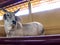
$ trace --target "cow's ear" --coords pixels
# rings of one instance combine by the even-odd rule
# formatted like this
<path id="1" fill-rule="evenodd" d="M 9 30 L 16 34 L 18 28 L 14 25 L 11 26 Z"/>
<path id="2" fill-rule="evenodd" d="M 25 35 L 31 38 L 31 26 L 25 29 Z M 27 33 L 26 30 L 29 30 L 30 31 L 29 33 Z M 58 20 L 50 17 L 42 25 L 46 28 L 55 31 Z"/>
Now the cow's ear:
<path id="1" fill-rule="evenodd" d="M 15 11 L 13 12 L 16 13 L 20 10 L 20 9 L 20 8 Z"/>
<path id="2" fill-rule="evenodd" d="M 15 20 L 17 21 L 21 21 L 21 18 L 17 16 L 15 16 Z"/>
<path id="3" fill-rule="evenodd" d="M 4 14 L 3 17 L 4 20 L 6 20 L 6 14 Z"/>

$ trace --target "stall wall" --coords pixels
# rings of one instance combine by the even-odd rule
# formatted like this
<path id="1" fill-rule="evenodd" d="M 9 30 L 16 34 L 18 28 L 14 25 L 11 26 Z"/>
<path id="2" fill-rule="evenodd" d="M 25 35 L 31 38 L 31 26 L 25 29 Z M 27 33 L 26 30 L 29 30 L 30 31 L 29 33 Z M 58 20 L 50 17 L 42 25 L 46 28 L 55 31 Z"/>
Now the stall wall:
<path id="1" fill-rule="evenodd" d="M 45 33 L 46 35 L 51 34 L 60 34 L 60 9 L 53 9 L 55 10 L 51 10 L 42 12 L 34 13 L 30 15 L 20 16 L 21 20 L 22 23 L 26 23 L 36 21 L 42 23 L 44 25 Z M 4 27 L 2 27 L 0 26 L 0 36 L 5 36 L 5 34 Z M 5 25 L 4 24 L 4 22 L 2 21 L 0 21 L 0 25 Z"/>

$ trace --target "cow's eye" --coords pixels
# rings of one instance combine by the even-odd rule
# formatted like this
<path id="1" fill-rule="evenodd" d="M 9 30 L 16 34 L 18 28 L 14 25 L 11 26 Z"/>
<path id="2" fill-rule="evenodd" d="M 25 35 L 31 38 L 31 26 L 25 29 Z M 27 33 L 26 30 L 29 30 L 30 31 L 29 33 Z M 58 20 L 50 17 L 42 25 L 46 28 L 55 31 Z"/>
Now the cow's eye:
<path id="1" fill-rule="evenodd" d="M 7 16 L 9 16 L 8 14 Z"/>

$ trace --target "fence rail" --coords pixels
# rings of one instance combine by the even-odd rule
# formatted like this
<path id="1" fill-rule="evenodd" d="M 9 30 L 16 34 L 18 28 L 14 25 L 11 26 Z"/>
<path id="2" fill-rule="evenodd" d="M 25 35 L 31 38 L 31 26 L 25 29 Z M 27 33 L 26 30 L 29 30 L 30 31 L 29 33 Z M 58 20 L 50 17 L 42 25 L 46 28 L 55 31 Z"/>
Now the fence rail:
<path id="1" fill-rule="evenodd" d="M 57 35 L 47 35 L 35 36 L 27 36 L 15 37 L 0 37 L 0 44 L 9 45 L 55 45 L 53 44 L 58 45 L 59 44 L 60 45 L 60 34 L 55 34 Z"/>

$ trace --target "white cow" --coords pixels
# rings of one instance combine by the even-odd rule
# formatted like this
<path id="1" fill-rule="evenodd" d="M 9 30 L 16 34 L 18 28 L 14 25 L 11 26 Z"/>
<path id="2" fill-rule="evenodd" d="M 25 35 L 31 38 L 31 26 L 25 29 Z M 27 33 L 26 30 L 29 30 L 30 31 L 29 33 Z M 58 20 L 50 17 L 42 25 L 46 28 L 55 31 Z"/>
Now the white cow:
<path id="1" fill-rule="evenodd" d="M 17 11 L 13 12 L 8 12 L 7 10 L 3 9 L 2 10 L 7 13 L 3 15 L 4 21 L 4 26 L 5 24 L 4 28 L 5 26 L 5 30 L 7 37 L 20 36 L 33 36 L 42 35 L 44 32 L 44 28 L 42 24 L 38 22 L 31 22 L 23 24 L 20 22 L 20 18 L 17 18 L 15 15 L 16 12 L 20 10 L 18 9 Z"/>

